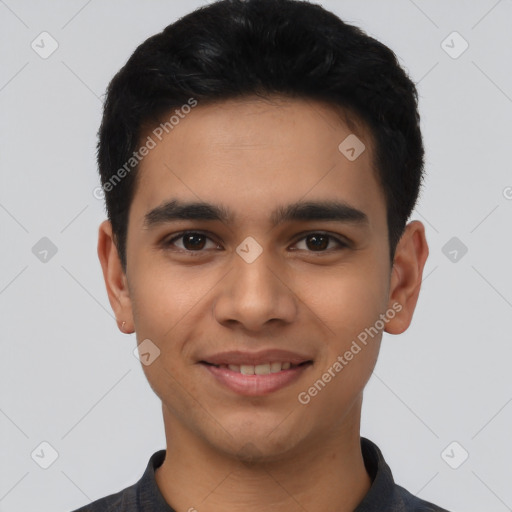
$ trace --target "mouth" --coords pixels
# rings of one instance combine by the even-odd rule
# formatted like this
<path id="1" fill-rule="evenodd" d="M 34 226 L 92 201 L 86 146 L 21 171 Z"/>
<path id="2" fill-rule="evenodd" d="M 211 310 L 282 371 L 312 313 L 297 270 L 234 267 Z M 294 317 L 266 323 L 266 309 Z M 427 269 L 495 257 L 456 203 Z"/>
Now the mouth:
<path id="1" fill-rule="evenodd" d="M 256 364 L 214 364 L 207 361 L 200 361 L 200 366 L 204 368 L 216 384 L 237 394 L 248 396 L 261 396 L 268 395 L 284 388 L 290 385 L 296 381 L 313 366 L 313 360 L 308 360 L 298 363 L 293 363 L 289 361 L 278 361 Z"/>
<path id="2" fill-rule="evenodd" d="M 269 362 L 255 365 L 250 363 L 244 364 L 215 364 L 204 361 L 200 361 L 200 363 L 218 368 L 227 369 L 233 372 L 240 373 L 244 375 L 265 375 L 278 373 L 284 370 L 288 370 L 313 363 L 310 359 L 297 364 L 295 364 L 289 361 L 279 362 Z"/>

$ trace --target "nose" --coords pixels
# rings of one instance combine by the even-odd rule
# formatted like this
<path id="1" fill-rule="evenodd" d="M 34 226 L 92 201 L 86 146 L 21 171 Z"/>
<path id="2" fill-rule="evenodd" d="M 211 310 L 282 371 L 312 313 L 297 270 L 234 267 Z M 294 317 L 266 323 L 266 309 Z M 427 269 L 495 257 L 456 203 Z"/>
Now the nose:
<path id="1" fill-rule="evenodd" d="M 214 304 L 213 309 L 214 316 L 219 323 L 228 326 L 238 325 L 245 330 L 255 332 L 266 329 L 272 324 L 289 324 L 293 322 L 297 313 L 298 298 L 289 283 L 289 270 L 285 269 L 272 259 L 268 251 L 263 251 L 255 261 L 248 262 L 235 253 L 232 270 L 224 278 L 219 288 L 220 292 Z"/>

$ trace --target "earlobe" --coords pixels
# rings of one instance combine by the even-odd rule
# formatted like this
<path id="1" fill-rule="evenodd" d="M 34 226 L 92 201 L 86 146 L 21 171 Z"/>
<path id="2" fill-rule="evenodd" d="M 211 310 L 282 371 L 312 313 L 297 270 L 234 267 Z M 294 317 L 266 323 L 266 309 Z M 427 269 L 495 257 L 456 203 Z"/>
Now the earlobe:
<path id="1" fill-rule="evenodd" d="M 111 222 L 106 220 L 99 226 L 97 251 L 101 265 L 109 301 L 116 317 L 118 326 L 121 331 L 125 333 L 133 332 L 134 328 L 131 300 L 130 298 L 126 275 L 122 267 L 117 248 L 114 240 Z"/>
<path id="2" fill-rule="evenodd" d="M 387 322 L 385 332 L 392 334 L 402 334 L 410 325 L 420 292 L 424 267 L 429 254 L 424 225 L 419 221 L 413 221 L 407 225 L 397 247 L 394 260 L 390 284 L 390 291 L 388 307 L 393 309 L 397 312 L 395 316 Z"/>

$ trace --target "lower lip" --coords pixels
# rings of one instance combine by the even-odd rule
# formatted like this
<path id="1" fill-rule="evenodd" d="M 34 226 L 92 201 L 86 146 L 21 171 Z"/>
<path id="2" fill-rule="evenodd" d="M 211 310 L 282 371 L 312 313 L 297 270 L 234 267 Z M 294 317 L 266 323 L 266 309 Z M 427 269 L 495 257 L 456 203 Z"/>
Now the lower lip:
<path id="1" fill-rule="evenodd" d="M 236 393 L 251 396 L 260 396 L 269 394 L 278 390 L 290 384 L 299 378 L 301 374 L 313 364 L 311 363 L 306 364 L 278 372 L 262 375 L 247 375 L 233 371 L 228 368 L 219 368 L 215 366 L 202 363 L 200 364 L 207 370 L 222 384 Z"/>

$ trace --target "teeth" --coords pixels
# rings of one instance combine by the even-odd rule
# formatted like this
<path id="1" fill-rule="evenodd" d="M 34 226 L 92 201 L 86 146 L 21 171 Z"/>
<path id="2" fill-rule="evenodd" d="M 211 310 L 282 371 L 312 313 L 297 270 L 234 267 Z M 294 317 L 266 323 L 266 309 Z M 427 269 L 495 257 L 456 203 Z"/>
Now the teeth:
<path id="1" fill-rule="evenodd" d="M 232 371 L 241 373 L 245 375 L 264 375 L 272 373 L 277 373 L 283 370 L 289 370 L 292 366 L 290 362 L 273 362 L 271 363 L 267 363 L 256 365 L 238 365 L 234 364 L 224 365 L 218 365 L 218 367 L 223 368 L 228 368 Z"/>
<path id="2" fill-rule="evenodd" d="M 255 366 L 251 365 L 240 365 L 240 372 L 245 375 L 253 375 L 255 372 Z"/>
<path id="3" fill-rule="evenodd" d="M 264 364 L 256 365 L 254 368 L 254 373 L 257 375 L 262 375 L 269 374 L 270 372 L 270 363 L 268 363 Z"/>
<path id="4" fill-rule="evenodd" d="M 274 362 L 270 364 L 270 372 L 272 373 L 276 373 L 282 370 L 282 363 L 278 362 Z"/>

